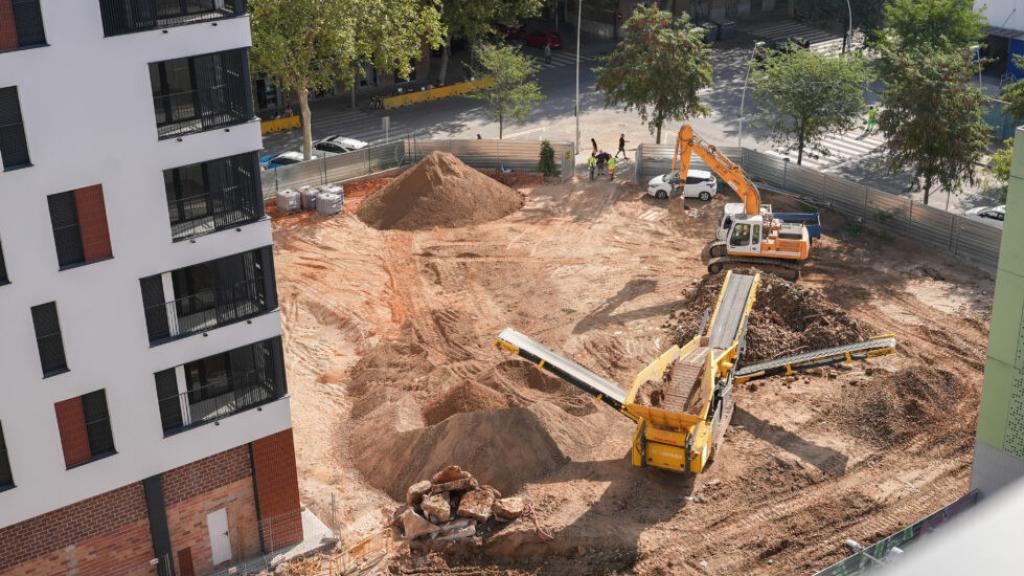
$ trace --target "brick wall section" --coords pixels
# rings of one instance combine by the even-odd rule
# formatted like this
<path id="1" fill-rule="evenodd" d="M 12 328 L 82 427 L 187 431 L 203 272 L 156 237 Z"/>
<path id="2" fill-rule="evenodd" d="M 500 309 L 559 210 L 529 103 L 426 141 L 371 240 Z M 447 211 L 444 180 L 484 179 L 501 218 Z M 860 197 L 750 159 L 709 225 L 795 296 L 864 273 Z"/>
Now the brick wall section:
<path id="1" fill-rule="evenodd" d="M 164 473 L 162 479 L 166 507 L 239 480 L 251 478 L 252 474 L 248 446 L 244 445 L 239 447 L 202 459 Z"/>
<path id="2" fill-rule="evenodd" d="M 17 38 L 16 25 L 14 19 L 12 0 L 0 0 L 0 50 L 7 50 L 16 48 L 20 45 Z"/>
<path id="3" fill-rule="evenodd" d="M 292 429 L 263 438 L 252 443 L 252 449 L 256 488 L 264 542 L 264 551 L 268 553 L 287 545 L 294 544 L 302 540 L 301 513 Z"/>
<path id="4" fill-rule="evenodd" d="M 84 413 L 81 398 L 75 397 L 55 404 L 55 410 L 66 466 L 70 467 L 91 460 L 91 453 L 85 423 Z"/>
<path id="5" fill-rule="evenodd" d="M 206 515 L 223 508 L 227 509 L 228 525 L 233 559 L 237 561 L 260 553 L 259 527 L 251 477 L 247 477 L 181 501 L 167 508 L 168 524 L 176 571 L 179 576 L 184 572 L 179 565 L 183 550 L 187 549 L 196 575 L 208 574 L 215 568 L 212 562 L 212 553 Z"/>
<path id="6" fill-rule="evenodd" d="M 75 190 L 74 194 L 79 223 L 85 261 L 90 262 L 111 257 L 112 253 L 102 187 L 101 185 L 96 185 Z"/>
<path id="7" fill-rule="evenodd" d="M 76 550 L 94 538 L 113 535 L 130 524 L 140 523 L 144 525 L 147 560 L 152 557 L 152 546 L 149 538 L 146 506 L 142 486 L 136 483 L 97 496 L 8 527 L 0 529 L 0 576 L 8 576 L 14 574 L 27 574 L 18 565 L 54 552 L 65 553 L 70 545 Z M 133 556 L 142 553 L 138 551 L 125 551 L 126 555 Z M 76 552 L 71 557 L 81 562 L 81 555 Z M 111 549 L 98 544 L 96 550 Z M 54 572 L 39 572 L 47 576 Z"/>
<path id="8" fill-rule="evenodd" d="M 156 576 L 156 570 L 149 563 L 153 556 L 147 520 L 141 520 L 125 526 L 109 534 L 92 538 L 69 547 L 57 550 L 14 567 L 6 571 L 0 571 L 0 576 L 63 576 L 67 575 L 84 576 Z"/>

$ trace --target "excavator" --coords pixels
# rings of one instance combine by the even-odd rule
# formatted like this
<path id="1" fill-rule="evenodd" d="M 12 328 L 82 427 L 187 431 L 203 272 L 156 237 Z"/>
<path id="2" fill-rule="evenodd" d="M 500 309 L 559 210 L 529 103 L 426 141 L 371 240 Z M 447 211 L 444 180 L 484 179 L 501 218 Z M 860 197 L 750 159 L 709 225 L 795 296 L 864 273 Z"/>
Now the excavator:
<path id="1" fill-rule="evenodd" d="M 691 154 L 695 153 L 736 192 L 742 201 L 743 211 L 731 219 L 731 225 L 725 240 L 713 240 L 706 248 L 703 255 L 707 263 L 709 273 L 715 274 L 727 269 L 752 267 L 771 272 L 792 281 L 798 280 L 803 263 L 810 257 L 811 241 L 807 227 L 801 223 L 788 223 L 774 217 L 770 209 L 762 204 L 759 191 L 738 166 L 716 148 L 694 132 L 693 127 L 683 124 L 677 136 L 672 169 L 686 175 L 691 161 Z"/>

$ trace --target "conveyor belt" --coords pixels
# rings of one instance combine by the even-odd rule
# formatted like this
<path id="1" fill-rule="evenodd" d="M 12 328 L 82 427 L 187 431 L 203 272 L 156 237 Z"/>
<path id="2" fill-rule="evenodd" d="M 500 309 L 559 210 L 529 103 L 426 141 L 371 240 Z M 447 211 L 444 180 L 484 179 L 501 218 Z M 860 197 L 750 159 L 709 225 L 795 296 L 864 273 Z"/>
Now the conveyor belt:
<path id="1" fill-rule="evenodd" d="M 752 378 L 803 369 L 833 364 L 840 362 L 887 354 L 895 351 L 896 339 L 890 336 L 886 336 L 851 344 L 799 354 L 741 367 L 737 369 L 736 380 L 741 382 Z"/>
<path id="2" fill-rule="evenodd" d="M 744 314 L 751 292 L 755 284 L 755 276 L 750 275 L 733 273 L 730 277 L 722 298 L 709 334 L 710 347 L 719 350 L 727 349 L 737 340 L 744 318 Z"/>
<path id="3" fill-rule="evenodd" d="M 617 410 L 621 409 L 625 401 L 627 392 L 612 382 L 598 375 L 574 361 L 563 356 L 511 328 L 507 328 L 498 335 L 497 344 L 508 349 L 542 369 L 548 371 L 569 383 L 597 397 Z"/>

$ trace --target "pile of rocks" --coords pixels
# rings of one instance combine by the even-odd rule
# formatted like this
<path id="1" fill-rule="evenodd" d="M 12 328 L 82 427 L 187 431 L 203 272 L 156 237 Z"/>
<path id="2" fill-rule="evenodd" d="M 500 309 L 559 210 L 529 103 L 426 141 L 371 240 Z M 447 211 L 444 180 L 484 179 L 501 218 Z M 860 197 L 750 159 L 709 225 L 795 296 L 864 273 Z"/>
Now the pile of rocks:
<path id="1" fill-rule="evenodd" d="M 475 538 L 486 523 L 493 522 L 510 522 L 522 516 L 526 503 L 519 497 L 504 498 L 496 488 L 488 485 L 480 485 L 473 475 L 457 466 L 452 465 L 441 470 L 430 479 L 417 482 L 408 488 L 406 496 L 406 506 L 397 511 L 395 520 L 408 541 L 433 542 L 445 542 L 462 541 Z"/>

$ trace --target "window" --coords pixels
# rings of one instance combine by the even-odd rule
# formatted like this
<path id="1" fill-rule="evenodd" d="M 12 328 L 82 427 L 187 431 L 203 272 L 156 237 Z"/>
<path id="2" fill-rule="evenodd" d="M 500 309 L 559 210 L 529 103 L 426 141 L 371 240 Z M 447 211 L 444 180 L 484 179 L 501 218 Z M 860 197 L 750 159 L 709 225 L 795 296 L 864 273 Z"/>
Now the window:
<path id="1" fill-rule="evenodd" d="M 0 52 L 5 51 L 46 45 L 40 8 L 39 0 L 0 0 Z"/>
<path id="2" fill-rule="evenodd" d="M 754 225 L 752 229 L 753 230 L 752 237 L 752 245 L 760 245 L 761 241 L 761 229 L 762 229 L 760 225 Z"/>
<path id="3" fill-rule="evenodd" d="M 9 283 L 6 267 L 4 259 L 2 244 L 0 244 L 0 285 L 3 285 Z"/>
<path id="4" fill-rule="evenodd" d="M 692 176 L 688 176 L 686 179 L 686 184 L 688 185 L 697 184 L 705 182 L 705 179 L 698 177 Z"/>
<path id="5" fill-rule="evenodd" d="M 30 162 L 24 130 L 17 87 L 0 88 L 0 159 L 5 170 L 28 166 Z"/>
<path id="6" fill-rule="evenodd" d="M 63 269 L 106 259 L 112 257 L 112 253 L 102 188 L 98 185 L 49 196 L 48 201 L 59 267 Z"/>
<path id="7" fill-rule="evenodd" d="M 164 171 L 165 189 L 173 240 L 178 241 L 255 221 L 264 216 L 257 152 L 254 152 L 171 169 Z"/>
<path id="8" fill-rule="evenodd" d="M 751 226 L 748 224 L 737 224 L 733 229 L 730 241 L 730 246 L 748 246 L 750 243 L 750 231 Z"/>
<path id="9" fill-rule="evenodd" d="M 71 468 L 116 453 L 112 433 L 105 392 L 101 389 L 84 395 L 66 400 L 55 404 L 55 412 L 65 460 L 66 467 Z"/>
<path id="10" fill-rule="evenodd" d="M 280 338 L 274 338 L 187 363 L 181 367 L 184 380 L 179 382 L 178 370 L 171 368 L 154 374 L 162 425 L 165 435 L 176 433 L 188 428 L 214 421 L 281 398 L 287 393 Z"/>
<path id="11" fill-rule="evenodd" d="M 247 122 L 253 117 L 247 50 L 239 49 L 149 64 L 150 76 L 159 139 L 171 138 Z"/>
<path id="12" fill-rule="evenodd" d="M 100 0 L 100 4 L 105 36 L 111 36 L 231 17 L 243 15 L 246 11 L 246 0 Z"/>
<path id="13" fill-rule="evenodd" d="M 0 492 L 15 487 L 14 483 L 7 450 L 3 433 L 2 425 L 0 425 Z"/>
<path id="14" fill-rule="evenodd" d="M 33 306 L 31 310 L 36 336 L 38 349 L 44 378 L 68 371 L 55 302 Z"/>

